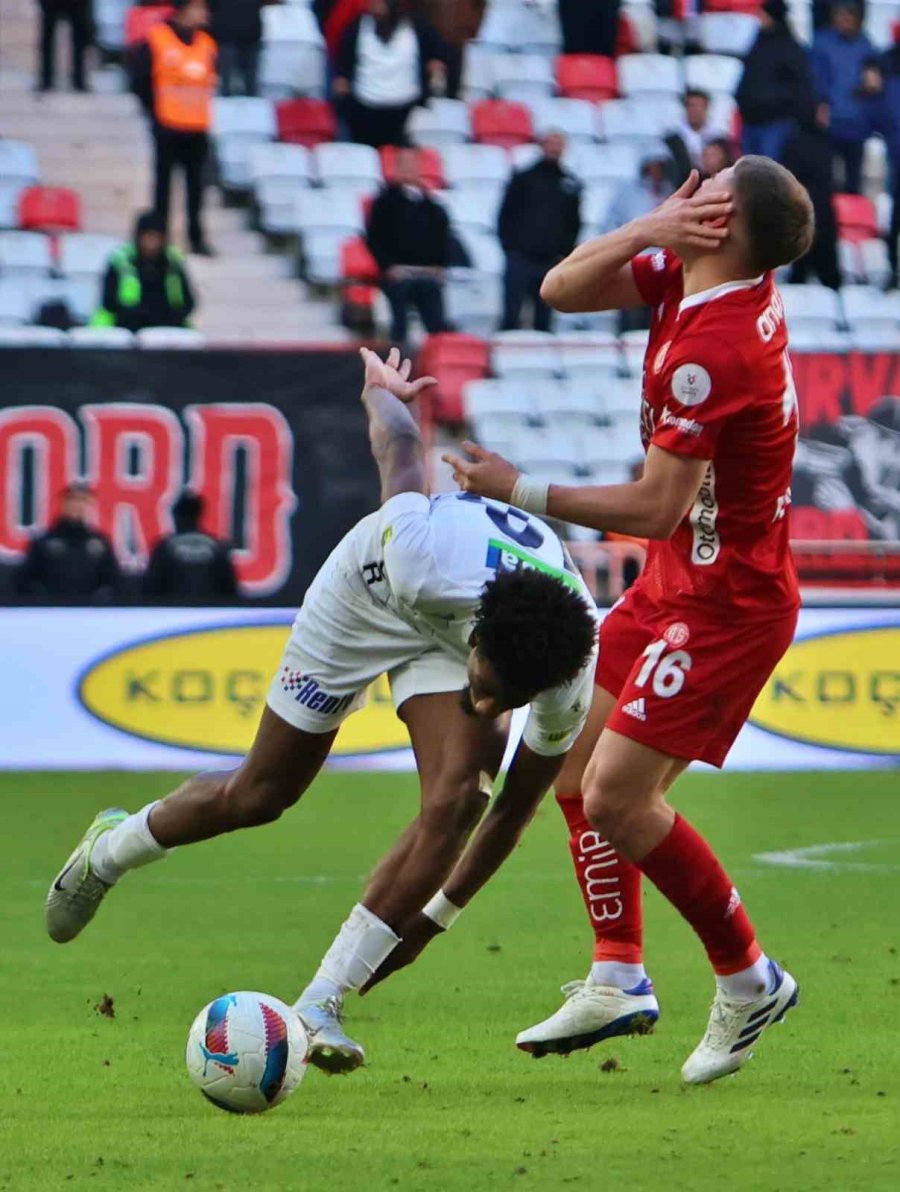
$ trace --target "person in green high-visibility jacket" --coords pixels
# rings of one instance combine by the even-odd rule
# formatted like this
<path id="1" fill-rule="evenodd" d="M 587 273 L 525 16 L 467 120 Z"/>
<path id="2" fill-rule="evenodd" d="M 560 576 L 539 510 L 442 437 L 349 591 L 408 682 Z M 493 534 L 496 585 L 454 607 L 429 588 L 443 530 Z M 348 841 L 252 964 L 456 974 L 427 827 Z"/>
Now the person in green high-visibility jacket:
<path id="1" fill-rule="evenodd" d="M 134 331 L 156 326 L 185 327 L 196 304 L 181 252 L 169 245 L 163 221 L 155 212 L 146 212 L 137 218 L 132 242 L 124 245 L 112 254 L 103 279 L 101 305 L 91 320 L 93 326 L 121 327 Z"/>

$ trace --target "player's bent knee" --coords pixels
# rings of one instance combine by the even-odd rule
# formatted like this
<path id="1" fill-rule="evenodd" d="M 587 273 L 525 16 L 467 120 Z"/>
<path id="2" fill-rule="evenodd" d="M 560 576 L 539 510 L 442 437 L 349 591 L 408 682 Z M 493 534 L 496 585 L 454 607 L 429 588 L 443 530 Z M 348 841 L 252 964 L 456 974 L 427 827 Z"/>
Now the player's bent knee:
<path id="1" fill-rule="evenodd" d="M 468 835 L 480 821 L 490 797 L 488 793 L 480 788 L 478 780 L 474 778 L 444 782 L 435 790 L 427 793 L 421 815 L 422 826 L 437 832 L 455 836 Z"/>
<path id="2" fill-rule="evenodd" d="M 603 834 L 604 838 L 613 844 L 626 839 L 632 824 L 644 814 L 646 803 L 620 768 L 593 764 L 586 773 L 583 788 L 583 801 L 585 817 L 594 829 Z"/>
<path id="3" fill-rule="evenodd" d="M 224 795 L 231 828 L 251 827 L 273 822 L 296 801 L 296 792 L 286 790 L 282 783 L 259 778 L 247 779 L 238 771 L 225 786 Z"/>

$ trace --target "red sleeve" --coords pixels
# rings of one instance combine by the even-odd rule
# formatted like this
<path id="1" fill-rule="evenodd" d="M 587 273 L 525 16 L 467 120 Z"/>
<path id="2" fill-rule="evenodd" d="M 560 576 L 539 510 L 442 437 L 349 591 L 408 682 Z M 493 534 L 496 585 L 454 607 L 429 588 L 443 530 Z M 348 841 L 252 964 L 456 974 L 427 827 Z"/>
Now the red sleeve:
<path id="1" fill-rule="evenodd" d="M 737 353 L 712 336 L 696 336 L 680 342 L 667 360 L 659 382 L 665 399 L 650 442 L 672 453 L 707 459 L 713 459 L 723 427 L 747 405 L 746 371 Z"/>
<path id="2" fill-rule="evenodd" d="M 643 301 L 650 307 L 656 307 L 662 303 L 673 285 L 682 284 L 682 263 L 670 250 L 658 250 L 651 253 L 642 254 L 632 258 L 631 265 L 634 280 Z"/>

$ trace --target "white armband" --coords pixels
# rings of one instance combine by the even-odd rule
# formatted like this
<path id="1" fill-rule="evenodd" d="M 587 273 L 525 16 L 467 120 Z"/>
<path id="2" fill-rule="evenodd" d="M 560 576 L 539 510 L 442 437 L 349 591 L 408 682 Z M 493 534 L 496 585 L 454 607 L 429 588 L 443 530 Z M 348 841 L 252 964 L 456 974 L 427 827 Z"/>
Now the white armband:
<path id="1" fill-rule="evenodd" d="M 423 909 L 422 913 L 443 930 L 447 930 L 455 921 L 461 912 L 461 908 L 454 905 L 440 889 Z"/>
<path id="2" fill-rule="evenodd" d="M 510 498 L 510 504 L 529 513 L 537 515 L 543 515 L 547 513 L 549 482 L 537 482 L 523 473 L 519 473 Z"/>

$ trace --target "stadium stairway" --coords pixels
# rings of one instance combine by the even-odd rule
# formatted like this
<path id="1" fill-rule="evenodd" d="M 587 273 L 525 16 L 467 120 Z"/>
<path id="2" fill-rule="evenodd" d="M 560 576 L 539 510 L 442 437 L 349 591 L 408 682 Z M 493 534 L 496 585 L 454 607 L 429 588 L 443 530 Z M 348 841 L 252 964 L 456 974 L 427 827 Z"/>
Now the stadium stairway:
<path id="1" fill-rule="evenodd" d="M 145 122 L 134 97 L 119 90 L 121 75 L 113 68 L 93 72 L 93 94 L 81 95 L 62 91 L 39 97 L 33 93 L 38 5 L 32 0 L 0 0 L 0 135 L 31 142 L 37 151 L 44 185 L 71 187 L 82 195 L 85 231 L 128 237 L 135 214 L 148 206 L 151 192 L 150 148 Z M 223 207 L 216 189 L 210 189 L 206 203 L 208 237 L 219 254 L 213 259 L 189 257 L 189 268 L 199 299 L 195 325 L 214 342 L 346 342 L 352 337 L 335 323 L 333 303 L 308 300 L 305 283 L 290 276 L 291 262 L 285 255 L 266 253 L 263 237 L 248 229 L 245 210 Z M 184 244 L 183 199 L 177 182 L 172 201 L 174 243 Z M 64 79 L 68 60 L 68 29 L 63 25 L 58 32 L 59 73 Z"/>

